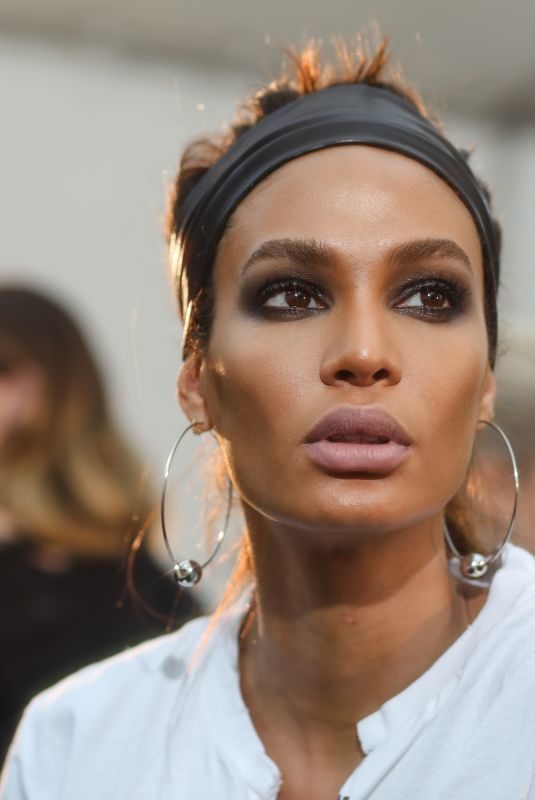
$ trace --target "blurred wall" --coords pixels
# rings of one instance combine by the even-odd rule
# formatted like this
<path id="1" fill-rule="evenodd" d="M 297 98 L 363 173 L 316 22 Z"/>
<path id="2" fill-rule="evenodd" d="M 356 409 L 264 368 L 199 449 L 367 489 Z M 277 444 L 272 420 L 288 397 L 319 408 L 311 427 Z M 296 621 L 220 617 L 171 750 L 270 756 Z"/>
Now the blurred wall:
<path id="1" fill-rule="evenodd" d="M 174 435 L 183 426 L 175 399 L 175 376 L 180 356 L 180 331 L 167 281 L 162 230 L 166 185 L 171 181 L 181 148 L 197 131 L 218 128 L 234 107 L 236 98 L 244 94 L 245 77 L 222 71 L 215 74 L 175 63 L 171 66 L 116 58 L 102 50 L 6 39 L 0 42 L 0 105 L 2 120 L 0 139 L 0 276 L 33 281 L 54 291 L 74 307 L 92 338 L 109 379 L 113 401 L 124 426 L 158 469 Z"/>

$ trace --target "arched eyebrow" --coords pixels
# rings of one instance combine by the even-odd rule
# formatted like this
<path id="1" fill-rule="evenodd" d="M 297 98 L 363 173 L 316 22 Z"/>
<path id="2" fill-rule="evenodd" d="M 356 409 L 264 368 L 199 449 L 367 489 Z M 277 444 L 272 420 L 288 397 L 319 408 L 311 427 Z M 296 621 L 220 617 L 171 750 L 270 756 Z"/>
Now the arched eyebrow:
<path id="1" fill-rule="evenodd" d="M 473 268 L 470 260 L 466 252 L 455 241 L 444 238 L 423 238 L 408 241 L 394 247 L 389 251 L 386 257 L 387 264 L 401 264 L 424 261 L 428 259 L 441 258 L 457 260 L 462 264 L 471 272 L 473 272 Z"/>
<path id="2" fill-rule="evenodd" d="M 265 241 L 249 256 L 241 270 L 241 276 L 256 263 L 269 260 L 286 260 L 299 267 L 306 267 L 312 264 L 323 266 L 334 266 L 337 260 L 336 249 L 324 243 L 313 239 L 296 239 L 284 238 Z M 424 238 L 411 240 L 395 246 L 388 251 L 385 259 L 388 264 L 403 264 L 423 261 L 427 259 L 444 258 L 457 260 L 472 272 L 473 268 L 467 254 L 455 241 L 444 238 Z"/>
<path id="3" fill-rule="evenodd" d="M 307 267 L 312 263 L 318 265 L 334 266 L 336 261 L 335 249 L 326 244 L 313 239 L 296 239 L 284 238 L 265 241 L 249 256 L 241 270 L 242 275 L 252 266 L 259 262 L 270 260 L 281 260 L 288 261 L 299 267 Z"/>

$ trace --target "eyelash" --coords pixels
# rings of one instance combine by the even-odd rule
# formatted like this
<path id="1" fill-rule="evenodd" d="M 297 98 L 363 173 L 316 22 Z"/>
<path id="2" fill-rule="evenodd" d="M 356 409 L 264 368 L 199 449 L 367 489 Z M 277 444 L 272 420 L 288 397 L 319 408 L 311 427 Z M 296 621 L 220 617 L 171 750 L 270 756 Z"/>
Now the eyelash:
<path id="1" fill-rule="evenodd" d="M 396 300 L 396 305 L 420 293 L 426 291 L 437 292 L 443 295 L 449 304 L 447 308 L 434 308 L 422 305 L 409 307 L 398 306 L 398 311 L 405 314 L 421 316 L 439 321 L 446 321 L 459 314 L 463 311 L 470 291 L 451 276 L 446 278 L 425 276 L 413 280 L 399 290 Z"/>
<path id="2" fill-rule="evenodd" d="M 447 321 L 463 311 L 468 296 L 469 290 L 452 277 L 431 276 L 427 275 L 414 278 L 409 282 L 396 289 L 393 307 L 403 314 L 438 321 Z M 325 311 L 328 303 L 325 291 L 317 285 L 297 276 L 290 276 L 266 282 L 255 294 L 254 305 L 257 312 L 268 318 L 283 318 L 308 316 Z M 264 305 L 271 298 L 283 293 L 299 291 L 309 294 L 313 299 L 322 304 L 325 308 L 302 308 L 289 306 L 285 308 L 270 308 Z M 399 306 L 397 305 L 424 291 L 438 292 L 444 296 L 449 305 L 444 308 L 433 308 L 425 305 L 411 306 Z"/>
<path id="3" fill-rule="evenodd" d="M 298 315 L 318 313 L 321 309 L 302 309 L 289 307 L 286 309 L 269 309 L 264 306 L 265 302 L 279 294 L 303 290 L 316 300 L 324 305 L 328 302 L 324 293 L 317 285 L 295 276 L 288 276 L 290 277 L 273 280 L 267 283 L 257 292 L 255 304 L 260 312 L 270 316 L 279 316 Z"/>

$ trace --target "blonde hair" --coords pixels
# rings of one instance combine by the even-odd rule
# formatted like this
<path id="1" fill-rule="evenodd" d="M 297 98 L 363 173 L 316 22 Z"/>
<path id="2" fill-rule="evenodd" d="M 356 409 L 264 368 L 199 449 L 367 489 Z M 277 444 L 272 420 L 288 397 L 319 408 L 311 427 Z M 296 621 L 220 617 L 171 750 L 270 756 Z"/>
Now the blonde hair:
<path id="1" fill-rule="evenodd" d="M 42 380 L 43 396 L 39 413 L 23 427 L 9 432 L 0 449 L 0 508 L 14 519 L 17 531 L 36 542 L 56 545 L 74 555 L 101 558 L 114 558 L 123 553 L 136 531 L 136 518 L 143 519 L 148 512 L 150 504 L 147 490 L 142 487 L 141 467 L 111 420 L 98 367 L 80 330 L 68 313 L 54 300 L 28 287 L 0 287 L 0 371 L 8 374 L 29 365 L 39 370 Z"/>

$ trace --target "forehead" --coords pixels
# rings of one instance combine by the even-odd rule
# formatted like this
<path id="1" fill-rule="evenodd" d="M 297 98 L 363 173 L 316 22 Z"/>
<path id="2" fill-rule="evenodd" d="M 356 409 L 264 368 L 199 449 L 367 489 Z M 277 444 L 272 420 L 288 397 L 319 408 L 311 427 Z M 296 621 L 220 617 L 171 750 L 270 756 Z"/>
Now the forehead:
<path id="1" fill-rule="evenodd" d="M 397 244 L 410 239 L 430 237 L 453 239 L 465 249 L 472 263 L 482 271 L 482 256 L 478 233 L 470 213 L 453 189 L 427 167 L 406 156 L 378 148 L 360 145 L 344 145 L 307 154 L 280 167 L 247 195 L 235 211 L 218 250 L 217 263 L 230 257 L 234 261 L 244 259 L 265 240 L 276 238 L 315 238 L 334 245 L 339 244 L 361 251 Z"/>

